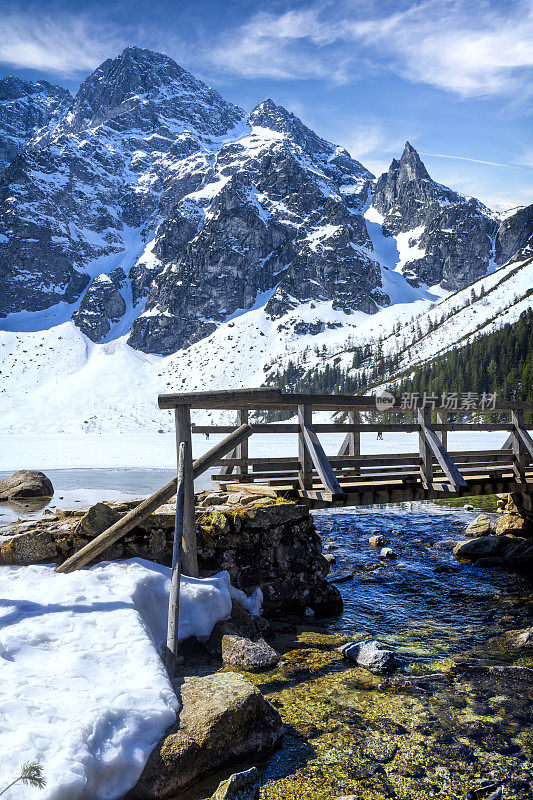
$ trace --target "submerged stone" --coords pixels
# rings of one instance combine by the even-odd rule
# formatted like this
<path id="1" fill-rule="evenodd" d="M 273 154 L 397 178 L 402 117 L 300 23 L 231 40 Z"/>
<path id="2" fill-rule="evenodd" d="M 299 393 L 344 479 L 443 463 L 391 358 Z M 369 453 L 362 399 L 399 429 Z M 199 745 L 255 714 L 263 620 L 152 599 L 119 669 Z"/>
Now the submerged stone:
<path id="1" fill-rule="evenodd" d="M 367 640 L 359 642 L 350 642 L 345 644 L 338 648 L 345 658 L 352 661 L 376 674 L 389 674 L 395 671 L 398 665 L 397 659 L 395 653 L 380 642 L 376 640 Z"/>

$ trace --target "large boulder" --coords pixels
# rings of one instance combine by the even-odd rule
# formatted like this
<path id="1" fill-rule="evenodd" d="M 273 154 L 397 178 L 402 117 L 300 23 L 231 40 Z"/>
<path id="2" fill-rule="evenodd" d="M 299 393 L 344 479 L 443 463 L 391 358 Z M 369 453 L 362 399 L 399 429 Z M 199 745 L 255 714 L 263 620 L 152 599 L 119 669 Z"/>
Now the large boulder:
<path id="1" fill-rule="evenodd" d="M 21 534 L 4 541 L 0 547 L 0 564 L 20 565 L 25 566 L 33 564 L 55 561 L 57 557 L 57 549 L 55 537 L 49 532 L 40 530 Z"/>
<path id="2" fill-rule="evenodd" d="M 533 564 L 533 542 L 531 538 L 507 535 L 486 536 L 459 542 L 453 551 L 456 558 L 474 561 L 483 560 L 483 566 L 488 566 L 486 559 L 498 559 L 498 564 L 502 562 L 507 565 L 520 570 L 528 570 Z"/>
<path id="3" fill-rule="evenodd" d="M 221 658 L 224 664 L 238 667 L 250 671 L 256 671 L 271 667 L 278 663 L 280 656 L 264 639 L 260 617 L 251 616 L 240 604 L 234 603 L 232 607 L 232 613 L 229 619 L 218 622 L 214 628 L 207 645 L 211 654 Z"/>
<path id="4" fill-rule="evenodd" d="M 454 547 L 453 552 L 456 557 L 461 559 L 472 560 L 500 555 L 503 550 L 505 543 L 503 539 L 497 536 L 485 536 L 463 541 L 461 541 Z"/>
<path id="5" fill-rule="evenodd" d="M 43 472 L 34 470 L 18 470 L 11 476 L 0 481 L 0 502 L 12 500 L 34 499 L 48 497 L 52 497 L 54 493 L 53 485 L 50 480 Z"/>
<path id="6" fill-rule="evenodd" d="M 530 522 L 521 516 L 514 514 L 504 514 L 499 519 L 496 525 L 495 531 L 496 535 L 504 535 L 510 533 L 521 536 L 527 536 L 531 534 L 532 527 Z"/>
<path id="7" fill-rule="evenodd" d="M 228 672 L 199 677 L 185 678 L 177 690 L 182 705 L 178 722 L 169 728 L 164 737 L 152 752 L 139 781 L 127 798 L 155 799 L 172 797 L 224 764 L 271 749 L 282 735 L 282 723 L 279 714 L 263 697 L 257 688 L 239 674 Z"/>
<path id="8" fill-rule="evenodd" d="M 464 534 L 466 537 L 473 538 L 489 535 L 491 530 L 491 520 L 486 514 L 481 514 L 465 527 Z"/>
<path id="9" fill-rule="evenodd" d="M 228 779 L 220 783 L 210 800 L 258 800 L 259 796 L 260 778 L 258 770 L 254 767 L 248 770 L 234 774 Z"/>

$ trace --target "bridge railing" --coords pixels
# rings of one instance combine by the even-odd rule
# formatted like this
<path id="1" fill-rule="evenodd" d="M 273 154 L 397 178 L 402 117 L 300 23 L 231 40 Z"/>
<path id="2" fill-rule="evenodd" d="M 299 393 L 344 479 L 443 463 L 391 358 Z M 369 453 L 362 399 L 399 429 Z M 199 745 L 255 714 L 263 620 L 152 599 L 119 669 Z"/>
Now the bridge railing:
<path id="1" fill-rule="evenodd" d="M 386 409 L 388 415 L 412 413 L 417 419 L 412 422 L 361 422 L 361 412 L 375 412 L 379 410 L 375 396 L 364 396 L 284 393 L 273 387 L 260 387 L 253 389 L 159 395 L 159 408 L 175 410 L 177 437 L 181 441 L 182 429 L 190 429 L 190 409 L 199 409 L 237 412 L 237 424 L 248 423 L 250 411 L 293 411 L 298 422 L 251 422 L 251 433 L 272 434 L 292 433 L 298 435 L 298 455 L 293 457 L 250 457 L 247 441 L 217 463 L 223 469 L 213 478 L 228 481 L 230 474 L 235 481 L 267 480 L 271 483 L 291 481 L 302 490 L 312 491 L 317 481 L 335 498 L 344 494 L 340 481 L 348 477 L 352 481 L 383 477 L 390 473 L 412 480 L 418 478 L 423 486 L 460 494 L 467 486 L 463 473 L 489 468 L 495 471 L 511 466 L 518 479 L 523 478 L 526 465 L 533 457 L 533 442 L 524 426 L 524 412 L 533 410 L 532 403 L 499 401 L 484 410 L 460 408 L 451 412 L 462 419 L 450 421 L 450 411 L 436 407 L 434 401 L 423 402 L 413 411 L 407 410 L 401 398 L 391 399 Z M 393 455 L 362 455 L 360 435 L 364 433 L 398 432 L 418 434 L 418 452 Z M 448 453 L 448 433 L 458 431 L 508 431 L 509 436 L 502 450 L 489 450 Z M 318 436 L 322 433 L 345 433 L 344 441 L 337 455 L 326 457 Z M 229 424 L 195 425 L 193 431 L 198 434 L 228 434 L 235 428 Z M 345 421 L 313 424 L 314 411 L 343 412 Z M 478 421 L 480 414 L 487 415 L 493 413 L 510 417 L 507 422 Z M 476 416 L 473 421 L 465 422 L 464 416 Z"/>
<path id="2" fill-rule="evenodd" d="M 210 468 L 221 467 L 220 473 L 211 476 L 220 483 L 261 481 L 296 489 L 302 498 L 321 499 L 332 503 L 345 501 L 348 488 L 353 494 L 358 485 L 384 487 L 389 480 L 401 485 L 421 487 L 425 491 L 462 494 L 471 489 L 472 473 L 498 476 L 509 469 L 518 485 L 531 485 L 525 468 L 533 461 L 533 441 L 524 425 L 524 413 L 533 411 L 533 404 L 498 401 L 489 411 L 509 415 L 508 422 L 450 421 L 446 409 L 435 409 L 436 422 L 432 420 L 433 403 L 429 402 L 416 409 L 416 422 L 362 422 L 361 413 L 378 411 L 375 396 L 363 396 L 283 393 L 277 388 L 261 387 L 251 389 L 159 395 L 159 408 L 174 410 L 177 451 L 183 454 L 178 460 L 180 473 L 181 564 L 184 574 L 198 576 L 194 499 L 194 479 Z M 58 567 L 57 572 L 70 572 L 88 564 L 176 494 L 177 482 L 174 478 Z M 410 453 L 362 454 L 360 435 L 364 433 L 397 432 L 418 433 L 418 450 Z M 447 434 L 454 431 L 505 431 L 509 433 L 502 449 L 448 452 Z M 297 434 L 298 448 L 294 456 L 253 457 L 249 455 L 248 440 L 254 434 Z M 236 424 L 195 425 L 191 424 L 191 410 L 236 411 Z M 205 434 L 226 434 L 225 438 L 197 460 L 193 462 L 192 433 Z M 294 413 L 298 422 L 249 422 L 249 411 L 288 411 Z M 320 433 L 344 433 L 344 439 L 337 455 L 327 457 L 319 438 Z M 338 422 L 312 423 L 315 411 L 343 412 L 345 419 Z M 401 399 L 393 399 L 387 408 L 387 414 L 406 413 Z M 462 417 L 480 411 L 460 409 L 456 412 Z"/>

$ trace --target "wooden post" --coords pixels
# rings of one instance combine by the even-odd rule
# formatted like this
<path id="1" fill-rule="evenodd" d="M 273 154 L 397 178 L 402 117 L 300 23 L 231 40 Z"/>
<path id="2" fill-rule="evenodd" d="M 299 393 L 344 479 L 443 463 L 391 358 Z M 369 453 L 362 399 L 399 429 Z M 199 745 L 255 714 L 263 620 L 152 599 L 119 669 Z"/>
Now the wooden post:
<path id="1" fill-rule="evenodd" d="M 419 441 L 419 452 L 421 460 L 420 468 L 422 480 L 425 486 L 431 485 L 433 479 L 432 452 L 426 438 L 426 426 L 431 424 L 431 410 L 428 405 L 418 409 Z"/>
<path id="2" fill-rule="evenodd" d="M 360 431 L 348 434 L 350 438 L 348 448 L 348 455 L 353 456 L 359 456 L 361 452 L 361 436 Z M 360 424 L 360 414 L 356 411 L 350 411 L 348 414 L 349 424 Z"/>
<path id="3" fill-rule="evenodd" d="M 436 411 L 438 422 L 441 424 L 447 424 L 448 420 L 448 411 L 444 409 L 437 409 Z M 448 448 L 448 438 L 447 440 L 448 433 L 447 429 L 436 432 L 443 446 L 447 450 Z"/>
<path id="4" fill-rule="evenodd" d="M 358 431 L 347 435 L 350 437 L 348 445 L 348 455 L 353 456 L 360 456 L 361 452 L 361 433 Z M 360 414 L 356 411 L 349 411 L 348 418 L 350 424 L 360 424 Z M 360 469 L 357 465 L 353 471 L 355 475 L 360 474 Z"/>
<path id="5" fill-rule="evenodd" d="M 511 412 L 511 420 L 513 427 L 512 439 L 513 461 L 513 469 L 516 479 L 520 481 L 525 480 L 525 455 L 524 450 L 519 433 L 519 430 L 524 427 L 524 410 L 516 410 Z"/>
<path id="6" fill-rule="evenodd" d="M 181 578 L 181 546 L 183 530 L 184 490 L 184 471 L 187 448 L 186 442 L 180 442 L 178 456 L 177 490 L 174 538 L 173 542 L 172 569 L 168 611 L 167 636 L 165 659 L 165 665 L 170 679 L 175 678 L 175 669 L 178 661 L 178 642 L 180 586 Z"/>
<path id="7" fill-rule="evenodd" d="M 249 451 L 248 448 L 248 439 L 245 439 L 236 449 L 236 458 L 247 459 Z M 237 415 L 238 425 L 240 426 L 248 423 L 249 411 L 244 409 L 242 409 L 237 411 Z M 237 468 L 237 473 L 241 475 L 248 475 L 248 465 L 244 465 Z"/>
<path id="8" fill-rule="evenodd" d="M 199 573 L 198 567 L 195 516 L 194 487 L 192 455 L 192 445 L 190 407 L 186 405 L 180 405 L 175 408 L 176 441 L 179 461 L 179 449 L 181 441 L 187 444 L 184 459 L 184 471 L 183 484 L 184 488 L 183 513 L 182 558 L 182 570 L 184 574 L 193 577 L 198 577 Z"/>
<path id="9" fill-rule="evenodd" d="M 305 441 L 305 427 L 312 425 L 312 406 L 309 404 L 298 405 L 298 422 L 299 426 L 298 443 L 299 465 L 299 484 L 302 489 L 312 489 L 312 460 Z"/>

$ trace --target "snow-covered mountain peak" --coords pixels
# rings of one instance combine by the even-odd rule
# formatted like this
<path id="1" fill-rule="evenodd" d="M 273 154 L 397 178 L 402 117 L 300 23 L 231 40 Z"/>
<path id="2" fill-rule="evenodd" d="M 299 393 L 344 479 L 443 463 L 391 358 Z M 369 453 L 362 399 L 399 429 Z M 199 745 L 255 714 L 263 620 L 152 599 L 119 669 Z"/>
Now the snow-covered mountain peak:
<path id="1" fill-rule="evenodd" d="M 70 112 L 57 132 L 79 132 L 105 124 L 119 130 L 138 129 L 155 132 L 163 125 L 175 134 L 187 129 L 204 136 L 222 136 L 232 129 L 245 116 L 243 111 L 225 100 L 215 91 L 189 73 L 166 55 L 136 47 L 128 47 L 116 58 L 107 60 L 92 73 L 81 85 Z"/>

